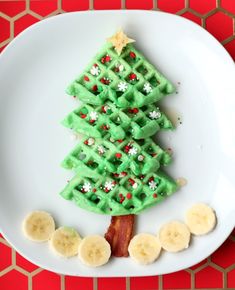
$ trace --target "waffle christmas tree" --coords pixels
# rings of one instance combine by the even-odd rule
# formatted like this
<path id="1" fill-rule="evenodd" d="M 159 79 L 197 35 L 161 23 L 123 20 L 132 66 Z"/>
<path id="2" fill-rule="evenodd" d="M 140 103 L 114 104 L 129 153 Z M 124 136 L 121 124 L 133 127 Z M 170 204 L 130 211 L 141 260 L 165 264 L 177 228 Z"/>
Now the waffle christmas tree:
<path id="1" fill-rule="evenodd" d="M 64 119 L 63 124 L 77 132 L 87 135 L 64 160 L 62 166 L 68 169 L 74 169 L 77 175 L 69 183 L 61 193 L 64 198 L 73 200 L 81 207 L 98 213 L 114 215 L 133 214 L 139 213 L 146 208 L 163 200 L 165 196 L 172 194 L 177 188 L 176 183 L 169 177 L 159 171 L 160 166 L 169 164 L 171 160 L 170 155 L 156 144 L 151 138 L 159 129 L 172 129 L 173 127 L 170 121 L 153 102 L 174 91 L 173 85 L 153 67 L 139 51 L 135 49 L 130 39 L 120 30 L 110 39 L 78 78 L 69 85 L 67 92 L 77 97 L 85 103 L 72 112 Z"/>
<path id="2" fill-rule="evenodd" d="M 177 190 L 177 183 L 162 171 L 162 167 L 167 165 L 172 161 L 169 153 L 158 146 L 151 137 L 161 129 L 169 130 L 173 128 L 172 124 L 165 114 L 154 103 L 174 91 L 174 87 L 132 44 L 133 40 L 128 38 L 121 30 L 112 37 L 98 53 L 80 76 L 69 85 L 67 93 L 78 98 L 82 103 L 79 107 L 69 114 L 63 121 L 63 125 L 79 133 L 85 134 L 80 142 L 65 158 L 61 165 L 65 168 L 75 170 L 75 176 L 67 185 L 61 193 L 65 199 L 72 200 L 80 207 L 92 212 L 114 216 L 120 216 L 138 214 L 147 208 L 160 202 Z M 114 218 L 111 232 L 115 232 L 113 226 L 121 223 Z M 113 235 L 108 232 L 107 237 L 112 246 Z M 127 251 L 123 253 L 118 255 L 125 256 Z M 124 223 L 129 219 L 123 218 Z M 116 240 L 123 240 L 119 236 Z M 116 235 L 120 232 L 117 228 Z M 132 223 L 133 227 L 133 217 L 131 217 Z"/>

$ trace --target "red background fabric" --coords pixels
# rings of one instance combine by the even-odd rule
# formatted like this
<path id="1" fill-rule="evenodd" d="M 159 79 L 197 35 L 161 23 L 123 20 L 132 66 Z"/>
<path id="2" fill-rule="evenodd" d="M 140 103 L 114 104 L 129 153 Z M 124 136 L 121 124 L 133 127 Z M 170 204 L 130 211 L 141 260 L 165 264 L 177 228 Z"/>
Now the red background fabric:
<path id="1" fill-rule="evenodd" d="M 14 251 L 0 233 L 0 290 L 127 290 L 186 289 L 235 289 L 235 230 L 221 247 L 209 257 L 197 265 L 185 270 L 171 274 L 158 276 L 126 278 L 92 278 L 74 277 L 59 275 L 39 268 L 28 261 Z M 18 34 L 27 27 L 44 18 L 61 13 L 93 9 L 97 10 L 104 9 L 136 9 L 159 10 L 180 15 L 193 21 L 205 28 L 221 42 L 235 61 L 235 0 L 229 0 L 120 0 L 48 0 L 4 1 L 0 0 L 0 51 Z"/>

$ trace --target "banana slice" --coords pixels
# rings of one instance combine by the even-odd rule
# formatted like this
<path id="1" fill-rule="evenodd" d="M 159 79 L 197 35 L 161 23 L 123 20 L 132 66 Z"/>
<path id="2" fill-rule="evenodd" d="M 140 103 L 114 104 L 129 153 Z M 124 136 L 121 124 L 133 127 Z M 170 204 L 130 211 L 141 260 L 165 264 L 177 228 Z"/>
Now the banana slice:
<path id="1" fill-rule="evenodd" d="M 78 248 L 80 243 L 82 239 L 81 238 L 75 229 L 68 227 L 59 227 L 52 235 L 50 241 L 50 245 L 51 247 L 55 252 L 57 254 L 64 257 L 70 257 L 74 256 L 78 254 Z"/>
<path id="2" fill-rule="evenodd" d="M 42 211 L 33 211 L 27 216 L 26 217 L 23 222 L 23 231 L 26 237 L 29 239 L 33 241 L 40 242 L 48 241 L 55 230 L 55 223 L 52 217 L 49 213 Z"/>
<path id="3" fill-rule="evenodd" d="M 140 264 L 142 265 L 146 265 L 152 263 L 159 257 L 161 250 L 161 246 L 157 237 L 153 235 L 145 233 L 141 233 L 133 237 L 130 242 L 128 249 L 130 257 L 135 261 Z"/>
<path id="4" fill-rule="evenodd" d="M 162 226 L 159 232 L 159 238 L 162 248 L 169 252 L 178 252 L 188 247 L 190 240 L 190 232 L 188 228 L 184 223 L 176 221 L 172 221 Z"/>
<path id="5" fill-rule="evenodd" d="M 216 217 L 215 213 L 212 208 L 207 205 L 202 203 L 200 203 L 193 205 L 186 213 L 186 217 L 185 221 L 191 232 L 192 233 L 196 235 L 202 235 L 206 234 L 212 230 L 215 227 L 216 223 Z"/>
<path id="6" fill-rule="evenodd" d="M 84 264 L 91 267 L 96 267 L 101 266 L 107 263 L 110 257 L 111 253 L 111 251 L 109 243 L 102 236 L 96 235 L 92 235 L 85 237 L 81 242 L 78 250 L 81 261 Z"/>

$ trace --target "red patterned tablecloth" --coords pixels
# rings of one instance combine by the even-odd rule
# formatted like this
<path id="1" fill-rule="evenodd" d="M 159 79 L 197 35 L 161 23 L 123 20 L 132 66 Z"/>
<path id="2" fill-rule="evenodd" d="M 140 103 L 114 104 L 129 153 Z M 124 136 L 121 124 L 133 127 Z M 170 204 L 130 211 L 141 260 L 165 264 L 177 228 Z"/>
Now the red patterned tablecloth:
<path id="1" fill-rule="evenodd" d="M 197 265 L 185 270 L 170 274 L 158 276 L 126 278 L 93 278 L 73 277 L 60 275 L 44 270 L 29 262 L 22 257 L 13 249 L 9 245 L 0 234 L 0 290 L 133 290 L 178 289 L 235 289 L 235 230 L 232 234 L 225 242 L 215 253 Z M 158 10 L 164 11 L 180 15 L 189 19 L 204 27 L 220 41 L 235 60 L 235 0 L 116 0 L 31 0 L 22 1 L 0 0 L 0 51 L 18 34 L 23 30 L 34 23 L 44 18 L 61 13 L 84 10 L 95 9 L 135 9 Z"/>

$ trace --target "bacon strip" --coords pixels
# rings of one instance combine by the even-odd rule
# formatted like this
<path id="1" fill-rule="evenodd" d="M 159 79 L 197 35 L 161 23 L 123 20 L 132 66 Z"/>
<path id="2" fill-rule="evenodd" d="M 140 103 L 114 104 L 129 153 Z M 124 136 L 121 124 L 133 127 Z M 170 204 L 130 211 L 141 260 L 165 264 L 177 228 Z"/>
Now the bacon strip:
<path id="1" fill-rule="evenodd" d="M 121 216 L 112 216 L 110 225 L 105 235 L 105 238 L 109 243 L 111 247 L 112 255 L 116 257 L 128 257 L 128 246 L 133 234 L 134 219 L 134 215 L 125 215 Z"/>

